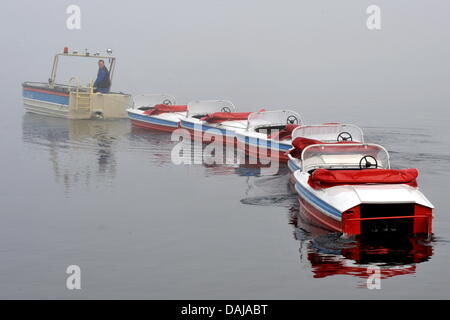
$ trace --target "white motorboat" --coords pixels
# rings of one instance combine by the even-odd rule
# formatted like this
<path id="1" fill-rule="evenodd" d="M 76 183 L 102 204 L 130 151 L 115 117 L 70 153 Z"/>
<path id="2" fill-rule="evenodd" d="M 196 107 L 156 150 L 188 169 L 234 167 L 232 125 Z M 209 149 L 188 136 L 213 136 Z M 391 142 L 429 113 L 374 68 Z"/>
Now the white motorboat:
<path id="1" fill-rule="evenodd" d="M 194 138 L 204 140 L 208 140 L 213 136 L 218 137 L 227 138 L 234 143 L 235 136 L 235 132 L 240 129 L 245 129 L 247 126 L 248 120 L 247 120 L 251 112 L 236 112 L 236 108 L 232 102 L 225 100 L 206 100 L 204 101 L 193 101 L 188 104 L 188 108 L 187 115 L 181 119 L 180 126 L 190 131 Z"/>
<path id="2" fill-rule="evenodd" d="M 141 94 L 133 97 L 133 106 L 128 109 L 127 108 L 128 116 L 134 126 L 141 127 L 154 130 L 171 132 L 179 127 L 180 119 L 186 116 L 187 112 L 187 105 L 176 105 L 176 99 L 172 96 L 165 94 Z"/>
<path id="3" fill-rule="evenodd" d="M 387 233 L 426 234 L 432 234 L 432 214 L 433 206 L 418 188 L 416 179 L 418 175 L 417 169 L 410 169 L 394 170 L 390 168 L 389 155 L 386 149 L 376 144 L 350 144 L 314 144 L 304 148 L 301 157 L 301 169 L 294 173 L 295 181 L 295 189 L 298 195 L 301 214 L 314 223 L 329 230 L 341 232 L 347 235 L 363 235 Z"/>
<path id="4" fill-rule="evenodd" d="M 247 127 L 236 131 L 237 142 L 239 147 L 245 150 L 246 153 L 257 158 L 276 158 L 281 161 L 288 161 L 287 152 L 292 148 L 291 141 L 292 143 L 291 135 L 294 129 L 302 125 L 302 120 L 299 114 L 293 111 L 287 110 L 276 110 L 274 111 L 261 111 L 252 113 L 248 118 Z"/>

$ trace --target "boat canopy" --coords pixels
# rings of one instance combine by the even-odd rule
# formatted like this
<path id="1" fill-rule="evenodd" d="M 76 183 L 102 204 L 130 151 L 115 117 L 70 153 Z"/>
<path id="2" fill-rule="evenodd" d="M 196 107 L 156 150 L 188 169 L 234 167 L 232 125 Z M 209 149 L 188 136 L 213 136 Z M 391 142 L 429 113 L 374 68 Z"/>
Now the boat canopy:
<path id="1" fill-rule="evenodd" d="M 203 116 L 217 112 L 235 112 L 236 108 L 232 102 L 225 100 L 206 100 L 202 101 L 193 101 L 188 104 L 188 117 Z"/>
<path id="2" fill-rule="evenodd" d="M 306 125 L 297 127 L 292 133 L 292 138 L 293 140 L 300 137 L 303 138 L 318 140 L 329 143 L 334 142 L 347 141 L 351 141 L 360 143 L 364 143 L 363 131 L 358 126 L 350 124 L 330 123 L 325 124 L 313 125 Z"/>
<path id="3" fill-rule="evenodd" d="M 302 171 L 308 171 L 320 168 L 327 169 L 384 169 L 390 169 L 389 155 L 386 149 L 380 145 L 372 144 L 359 144 L 342 143 L 338 144 L 317 144 L 306 147 L 302 153 Z"/>
<path id="4" fill-rule="evenodd" d="M 133 107 L 134 109 L 145 108 L 152 108 L 156 105 L 162 104 L 167 105 L 175 105 L 176 101 L 175 97 L 165 94 L 138 94 L 140 95 L 133 96 Z"/>
<path id="5" fill-rule="evenodd" d="M 276 127 L 285 126 L 289 124 L 298 125 L 302 125 L 302 120 L 299 114 L 293 111 L 287 110 L 276 110 L 274 111 L 265 111 L 255 112 L 251 114 L 248 118 L 248 129 L 255 129 L 263 127 Z"/>

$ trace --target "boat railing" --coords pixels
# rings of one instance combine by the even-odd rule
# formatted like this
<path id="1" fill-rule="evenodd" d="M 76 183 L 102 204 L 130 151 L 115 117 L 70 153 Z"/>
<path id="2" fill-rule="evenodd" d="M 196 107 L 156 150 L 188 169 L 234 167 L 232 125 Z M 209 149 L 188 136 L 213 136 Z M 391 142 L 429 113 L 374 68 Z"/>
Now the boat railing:
<path id="1" fill-rule="evenodd" d="M 321 168 L 336 169 L 343 169 L 352 166 L 356 168 L 360 168 L 362 163 L 368 162 L 372 163 L 376 161 L 376 167 L 379 168 L 390 169 L 390 161 L 388 151 L 382 146 L 375 144 L 348 143 L 344 144 L 316 144 L 306 147 L 302 152 L 301 160 L 302 164 L 302 170 L 307 172 L 313 169 Z"/>
<path id="2" fill-rule="evenodd" d="M 319 140 L 325 142 L 348 141 L 352 141 L 356 143 L 364 143 L 364 137 L 363 132 L 361 128 L 357 126 L 352 124 L 332 123 L 325 123 L 327 124 L 309 125 L 303 125 L 296 128 L 294 130 L 292 133 L 292 139 L 298 138 L 298 137 L 310 139 Z"/>
<path id="3" fill-rule="evenodd" d="M 200 101 L 193 101 L 188 103 L 188 117 L 193 117 L 195 116 L 211 114 L 217 112 L 236 112 L 236 108 L 232 102 L 227 100 L 204 100 Z"/>
<path id="4" fill-rule="evenodd" d="M 24 82 L 23 86 L 24 85 L 27 86 L 40 88 L 44 89 L 48 88 L 50 89 L 59 90 L 68 93 L 72 92 L 77 90 L 81 92 L 88 92 L 90 88 L 90 86 L 84 86 L 65 84 L 58 83 L 52 84 L 50 84 L 46 82 L 31 82 L 27 81 L 29 82 Z"/>
<path id="5" fill-rule="evenodd" d="M 70 92 L 76 92 L 76 94 L 77 94 L 81 93 L 79 92 L 92 94 L 94 90 L 93 83 L 92 79 L 87 86 L 84 86 L 80 85 L 80 81 L 78 77 L 73 77 L 69 79 L 69 84 L 66 86 L 65 86 L 68 90 Z M 71 85 L 72 82 L 75 82 L 75 85 Z"/>
<path id="6" fill-rule="evenodd" d="M 152 108 L 156 105 L 160 104 L 169 105 L 176 105 L 176 100 L 173 96 L 165 94 L 139 94 L 134 96 L 133 95 L 132 107 L 133 109 L 146 108 Z"/>
<path id="7" fill-rule="evenodd" d="M 272 127 L 279 126 L 284 126 L 290 124 L 302 125 L 302 121 L 301 117 L 297 112 L 289 110 L 275 110 L 273 111 L 262 111 L 251 113 L 248 119 L 247 130 L 256 129 L 261 127 L 272 126 Z"/>

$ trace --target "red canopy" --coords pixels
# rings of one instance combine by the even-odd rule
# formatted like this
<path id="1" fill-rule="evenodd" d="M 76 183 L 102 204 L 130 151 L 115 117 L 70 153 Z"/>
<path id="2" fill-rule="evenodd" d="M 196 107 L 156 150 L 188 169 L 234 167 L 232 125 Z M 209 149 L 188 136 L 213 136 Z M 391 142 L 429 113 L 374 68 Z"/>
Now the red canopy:
<path id="1" fill-rule="evenodd" d="M 158 104 L 152 109 L 146 110 L 143 114 L 150 115 L 158 115 L 163 113 L 178 112 L 186 112 L 187 110 L 187 105 L 172 105 Z"/>
<path id="2" fill-rule="evenodd" d="M 225 121 L 242 120 L 247 120 L 251 112 L 243 112 L 239 113 L 235 112 L 218 112 L 210 114 L 209 114 L 204 117 L 200 119 L 203 120 L 209 123 L 216 123 Z"/>
<path id="3" fill-rule="evenodd" d="M 252 112 L 214 112 L 216 113 L 209 114 L 202 118 L 200 119 L 206 121 L 209 123 L 216 123 L 226 121 L 243 120 L 247 120 L 249 116 Z M 265 110 L 266 109 L 261 109 L 257 112 L 264 112 Z"/>
<path id="4" fill-rule="evenodd" d="M 327 188 L 339 185 L 349 185 L 372 184 L 408 184 L 415 187 L 417 186 L 416 180 L 418 176 L 418 170 L 414 168 L 409 169 L 402 169 L 398 170 L 388 169 L 373 169 L 351 170 L 336 170 L 318 169 L 314 171 L 310 177 L 309 182 L 310 185 L 315 188 Z"/>

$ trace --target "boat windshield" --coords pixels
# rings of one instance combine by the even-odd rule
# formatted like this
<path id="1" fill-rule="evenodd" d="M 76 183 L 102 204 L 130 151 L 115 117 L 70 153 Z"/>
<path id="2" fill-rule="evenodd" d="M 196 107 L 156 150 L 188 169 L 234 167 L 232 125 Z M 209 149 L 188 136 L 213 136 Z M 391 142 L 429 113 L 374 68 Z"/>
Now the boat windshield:
<path id="1" fill-rule="evenodd" d="M 252 129 L 255 130 L 259 128 L 284 127 L 288 124 L 302 125 L 302 120 L 299 114 L 293 111 L 287 110 L 276 110 L 274 111 L 265 111 L 255 112 L 251 114 L 248 119 L 248 129 Z"/>
<path id="2" fill-rule="evenodd" d="M 206 100 L 204 101 L 193 101 L 188 104 L 188 117 L 205 116 L 212 113 L 221 112 L 236 112 L 236 108 L 232 102 L 224 100 Z"/>
<path id="3" fill-rule="evenodd" d="M 111 87 L 115 72 L 116 58 L 110 55 L 112 51 L 107 50 L 108 55 L 101 55 L 99 53 L 92 54 L 87 51 L 84 53 L 79 53 L 75 51 L 71 53 L 64 51 L 64 53 L 57 53 L 54 58 L 52 70 L 48 83 L 51 86 L 60 86 L 65 87 L 69 90 L 76 88 L 84 87 L 81 83 L 88 79 L 91 79 L 93 71 L 97 70 L 97 64 L 98 60 L 103 60 L 109 72 L 110 82 L 110 87 Z M 81 58 L 86 63 L 73 65 L 72 63 L 66 63 L 70 61 L 74 62 Z M 60 71 L 60 60 L 65 61 L 63 69 Z M 65 79 L 69 79 L 67 84 Z M 65 84 L 60 84 L 61 80 Z"/>
<path id="4" fill-rule="evenodd" d="M 373 144 L 335 144 L 331 145 L 317 144 L 305 148 L 302 153 L 302 170 L 308 172 L 312 170 L 320 168 L 329 169 L 354 169 L 377 168 L 388 169 L 390 168 L 389 155 L 386 149 L 381 146 Z"/>
<path id="5" fill-rule="evenodd" d="M 156 105 L 160 104 L 171 105 L 175 105 L 176 103 L 176 99 L 172 96 L 164 94 L 141 94 L 133 97 L 133 108 L 136 109 L 146 108 L 147 109 L 153 108 Z"/>
<path id="6" fill-rule="evenodd" d="M 343 141 L 350 141 L 362 143 L 364 142 L 363 132 L 360 128 L 354 125 L 348 124 L 344 124 L 334 123 L 332 124 L 308 125 L 298 127 L 293 131 L 292 135 L 292 139 L 300 137 L 310 139 L 318 140 L 329 143 Z"/>

